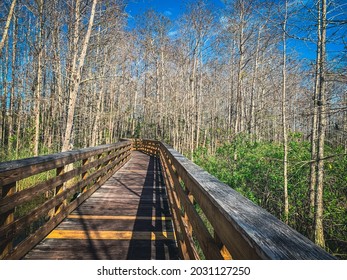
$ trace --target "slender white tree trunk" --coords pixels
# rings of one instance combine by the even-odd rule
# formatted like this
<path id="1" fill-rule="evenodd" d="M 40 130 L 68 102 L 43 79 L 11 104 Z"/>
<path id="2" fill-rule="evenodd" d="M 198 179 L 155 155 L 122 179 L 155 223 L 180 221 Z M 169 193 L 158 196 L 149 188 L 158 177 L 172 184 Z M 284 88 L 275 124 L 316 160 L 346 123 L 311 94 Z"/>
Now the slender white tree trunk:
<path id="1" fill-rule="evenodd" d="M 286 89 L 286 78 L 287 80 L 286 73 L 287 69 L 286 68 L 286 31 L 288 15 L 288 11 L 287 7 L 288 3 L 286 0 L 285 5 L 285 14 L 283 24 L 283 35 L 282 39 L 283 47 L 283 55 L 282 78 L 283 79 L 282 86 L 282 115 L 283 137 L 283 150 L 284 154 L 283 159 L 283 166 L 284 188 L 284 215 L 285 223 L 288 224 L 289 220 L 289 209 L 288 186 L 288 144 L 287 127 L 286 116 L 287 118 L 286 105 L 286 100 L 287 96 Z"/>
<path id="2" fill-rule="evenodd" d="M 93 0 L 92 7 L 89 20 L 88 27 L 82 46 L 82 50 L 79 57 L 78 61 L 78 65 L 75 70 L 75 72 L 73 68 L 72 85 L 72 90 L 70 91 L 68 107 L 67 119 L 65 132 L 65 136 L 63 142 L 62 151 L 66 151 L 70 149 L 72 138 L 72 133 L 74 116 L 77 97 L 80 84 L 82 71 L 85 59 L 94 21 L 95 13 L 97 2 L 97 0 Z M 79 9 L 79 4 L 76 3 L 76 7 L 77 18 L 79 18 L 79 12 L 77 8 Z M 76 50 L 77 53 L 77 47 Z"/>
<path id="3" fill-rule="evenodd" d="M 43 87 L 42 83 L 43 51 L 44 48 L 43 43 L 43 10 L 44 0 L 42 0 L 37 2 L 38 4 L 39 18 L 40 16 L 39 22 L 39 26 L 38 43 L 39 51 L 37 61 L 38 59 L 37 72 L 37 77 L 35 93 L 35 106 L 34 110 L 35 118 L 35 126 L 34 147 L 34 156 L 38 156 L 39 152 L 40 132 L 40 123 L 41 109 L 41 105 L 42 87 Z"/>
<path id="4" fill-rule="evenodd" d="M 8 32 L 10 25 L 11 21 L 15 8 L 16 4 L 16 0 L 13 0 L 11 6 L 10 5 L 10 10 L 7 18 L 6 23 L 4 28 L 2 37 L 0 43 L 0 58 L 2 54 L 2 50 L 5 44 L 7 38 Z"/>
<path id="5" fill-rule="evenodd" d="M 321 40 L 321 35 L 319 30 L 321 30 L 321 10 L 319 7 L 317 10 L 318 14 L 317 27 L 318 32 L 317 41 L 316 63 L 315 76 L 315 84 L 313 98 L 313 107 L 312 124 L 310 141 L 311 145 L 311 161 L 310 165 L 309 198 L 309 216 L 312 221 L 314 220 L 315 197 L 317 178 L 317 125 L 318 105 L 317 107 L 318 101 L 318 95 L 320 84 L 320 76 L 321 52 L 320 48 Z"/>
<path id="6" fill-rule="evenodd" d="M 327 18 L 327 4 L 326 0 L 321 0 L 321 6 L 320 4 L 321 14 L 321 27 L 319 31 L 321 35 L 321 41 L 319 46 L 321 55 L 320 66 L 320 78 L 318 98 L 318 148 L 317 171 L 317 185 L 315 207 L 315 243 L 324 248 L 325 244 L 323 221 L 323 212 L 324 208 L 323 204 L 324 170 L 324 150 L 325 136 L 327 121 L 326 87 L 326 83 L 325 79 L 326 73 L 326 40 Z"/>

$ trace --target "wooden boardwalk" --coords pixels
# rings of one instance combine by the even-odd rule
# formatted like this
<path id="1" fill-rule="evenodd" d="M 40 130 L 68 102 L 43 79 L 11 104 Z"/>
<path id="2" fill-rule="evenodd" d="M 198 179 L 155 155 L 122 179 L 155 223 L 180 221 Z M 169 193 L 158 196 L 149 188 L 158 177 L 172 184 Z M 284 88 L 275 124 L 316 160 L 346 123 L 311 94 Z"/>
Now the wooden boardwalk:
<path id="1" fill-rule="evenodd" d="M 178 254 L 165 187 L 161 173 L 161 167 L 157 158 L 134 151 L 131 159 L 88 199 L 74 211 L 41 242 L 26 255 L 23 259 L 95 259 L 178 259 Z"/>

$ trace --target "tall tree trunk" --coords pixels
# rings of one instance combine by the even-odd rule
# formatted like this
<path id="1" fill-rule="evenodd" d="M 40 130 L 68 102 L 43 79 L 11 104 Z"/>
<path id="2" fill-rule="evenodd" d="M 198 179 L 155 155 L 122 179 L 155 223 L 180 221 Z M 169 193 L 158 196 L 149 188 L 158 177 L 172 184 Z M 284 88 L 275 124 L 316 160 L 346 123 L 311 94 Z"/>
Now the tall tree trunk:
<path id="1" fill-rule="evenodd" d="M 319 9 L 321 9 L 321 27 L 319 31 L 321 35 L 321 41 L 319 46 L 321 55 L 320 66 L 320 76 L 318 98 L 318 147 L 317 170 L 317 185 L 315 207 L 315 243 L 324 248 L 325 244 L 323 221 L 323 196 L 324 174 L 324 152 L 325 136 L 327 119 L 326 88 L 326 83 L 325 79 L 326 73 L 326 39 L 327 17 L 327 5 L 326 0 L 321 0 L 321 4 Z"/>
<path id="2" fill-rule="evenodd" d="M 157 58 L 156 63 L 156 106 L 155 110 L 156 110 L 155 118 L 154 122 L 155 126 L 155 139 L 160 139 L 161 131 L 161 117 L 162 119 L 161 112 L 161 102 L 160 93 L 161 89 L 160 84 L 160 75 L 159 58 Z"/>
<path id="3" fill-rule="evenodd" d="M 201 121 L 201 117 L 202 111 L 201 113 L 202 105 L 202 99 L 203 77 L 203 73 L 202 71 L 203 67 L 203 63 L 202 52 L 200 49 L 200 61 L 199 59 L 200 64 L 199 86 L 199 90 L 196 91 L 196 114 L 195 118 L 196 124 L 196 137 L 195 144 L 197 149 L 199 146 L 200 139 Z"/>
<path id="4" fill-rule="evenodd" d="M 67 117 L 66 125 L 65 134 L 63 142 L 62 151 L 66 151 L 70 149 L 71 145 L 73 124 L 77 96 L 80 84 L 82 71 L 84 64 L 85 59 L 94 21 L 97 0 L 93 0 L 93 2 L 87 30 L 82 46 L 82 49 L 78 61 L 78 67 L 74 68 L 72 74 L 72 81 L 71 90 L 69 94 L 69 99 Z M 79 10 L 79 4 L 76 3 L 76 17 L 80 19 Z M 75 28 L 75 35 L 78 31 Z M 75 51 L 77 52 L 77 46 Z M 77 29 L 79 28 L 77 25 Z"/>
<path id="5" fill-rule="evenodd" d="M 57 142 L 59 148 L 60 148 L 62 139 L 63 129 L 61 125 L 58 125 L 63 121 L 64 117 L 63 106 L 64 99 L 63 94 L 63 89 L 62 64 L 60 54 L 61 50 L 60 46 L 59 33 L 60 26 L 59 19 L 59 14 L 57 11 L 58 7 L 56 5 L 55 9 L 56 13 L 55 16 L 53 33 L 52 37 L 53 49 L 53 55 L 54 59 L 53 66 L 55 82 L 54 88 L 55 90 L 55 94 L 54 99 L 55 97 L 56 104 L 53 108 L 53 123 L 55 131 L 55 138 Z"/>
<path id="6" fill-rule="evenodd" d="M 16 134 L 16 157 L 17 159 L 19 155 L 20 145 L 20 135 L 21 131 L 22 111 L 22 99 L 20 95 L 18 94 L 17 100 L 18 104 L 17 118 L 17 122 L 16 127 L 17 125 Z"/>
<path id="7" fill-rule="evenodd" d="M 250 119 L 249 123 L 248 132 L 251 136 L 252 138 L 250 139 L 255 140 L 255 109 L 256 97 L 255 99 L 257 89 L 256 88 L 256 81 L 258 74 L 258 65 L 259 57 L 260 41 L 261 31 L 262 27 L 260 26 L 259 25 L 257 37 L 257 42 L 255 54 L 255 60 L 253 68 L 252 86 L 251 90 L 251 94 L 250 115 Z"/>
<path id="8" fill-rule="evenodd" d="M 8 73 L 8 69 L 9 51 L 8 41 L 6 41 L 5 53 L 4 64 L 1 64 L 2 71 L 1 71 L 3 87 L 2 96 L 2 116 L 1 121 L 2 119 L 1 126 L 1 145 L 4 146 L 6 145 L 8 140 L 7 133 L 7 120 L 6 116 L 7 112 L 7 104 L 8 86 L 7 77 Z"/>
<path id="9" fill-rule="evenodd" d="M 166 104 L 166 99 L 167 101 L 165 87 L 166 89 L 165 80 L 165 62 L 164 47 L 161 47 L 161 64 L 160 62 L 161 68 L 161 91 L 163 103 L 163 105 Z M 162 132 L 161 139 L 164 140 L 165 138 L 165 133 L 171 134 L 169 131 L 164 131 L 166 130 L 163 123 L 162 128 Z M 163 115 L 163 106 L 161 106 L 161 111 L 162 109 L 161 115 Z M 164 119 L 164 115 L 162 118 Z M 167 112 L 167 110 L 164 111 Z"/>
<path id="10" fill-rule="evenodd" d="M 14 100 L 15 96 L 16 76 L 17 75 L 16 68 L 16 61 L 17 39 L 17 21 L 18 23 L 17 17 L 15 17 L 13 25 L 13 33 L 12 38 L 13 36 L 12 45 L 12 82 L 10 92 L 9 104 L 8 117 L 8 123 L 9 127 L 8 136 L 8 152 L 9 154 L 13 153 L 13 146 L 14 124 Z"/>
<path id="11" fill-rule="evenodd" d="M 234 136 L 236 136 L 242 131 L 243 127 L 244 106 L 243 105 L 243 75 L 244 75 L 243 71 L 245 55 L 244 44 L 244 27 L 245 21 L 244 16 L 244 1 L 240 1 L 240 13 L 239 18 L 240 21 L 238 38 L 239 50 L 239 57 L 237 71 L 237 86 L 236 103 L 235 114 L 236 120 L 235 118 Z M 234 155 L 234 160 L 236 161 L 238 156 L 237 152 L 237 148 L 235 144 Z"/>
<path id="12" fill-rule="evenodd" d="M 321 43 L 321 32 L 320 34 L 321 27 L 321 10 L 318 6 L 317 11 L 318 17 L 317 24 L 318 28 L 317 37 L 316 65 L 315 70 L 315 82 L 313 98 L 312 123 L 311 134 L 310 138 L 311 150 L 310 177 L 309 186 L 309 217 L 311 221 L 314 221 L 315 209 L 315 201 L 317 177 L 317 126 L 318 104 L 318 95 L 320 84 L 320 79 L 321 51 L 320 47 Z M 313 234 L 311 226 L 310 234 Z M 316 3 L 319 6 L 320 2 Z"/>
<path id="13" fill-rule="evenodd" d="M 43 41 L 43 10 L 44 0 L 37 1 L 38 6 L 39 18 L 39 26 L 38 43 L 37 74 L 35 92 L 35 104 L 34 111 L 35 125 L 34 148 L 34 156 L 38 156 L 39 152 L 40 128 L 41 102 L 42 88 L 43 87 L 42 82 L 42 72 L 43 64 L 42 66 L 43 54 L 43 48 L 44 50 Z"/>
<path id="14" fill-rule="evenodd" d="M 287 118 L 286 105 L 286 78 L 287 80 L 286 73 L 287 69 L 286 68 L 286 35 L 287 29 L 286 31 L 288 16 L 288 3 L 289 2 L 285 1 L 285 14 L 283 23 L 282 28 L 283 26 L 282 44 L 283 42 L 283 52 L 282 80 L 283 78 L 282 87 L 282 115 L 283 137 L 283 154 L 284 152 L 283 161 L 283 167 L 284 189 L 284 215 L 285 223 L 288 224 L 289 220 L 289 210 L 288 187 L 288 144 L 287 127 L 286 116 Z"/>
<path id="15" fill-rule="evenodd" d="M 193 65 L 192 72 L 190 80 L 191 98 L 191 106 L 189 114 L 190 116 L 189 121 L 190 119 L 190 129 L 191 127 L 190 136 L 190 158 L 193 162 L 194 142 L 195 138 L 194 134 L 196 130 L 195 116 L 196 104 L 196 97 L 195 93 L 196 89 L 196 73 L 197 63 L 196 52 L 194 52 L 193 57 Z M 196 50 L 198 47 L 198 42 L 195 48 Z"/>
<path id="16" fill-rule="evenodd" d="M 96 103 L 96 111 L 94 117 L 92 131 L 92 141 L 91 146 L 95 146 L 99 145 L 99 141 L 100 137 L 99 138 L 100 126 L 100 121 L 102 112 L 101 112 L 103 101 L 104 103 L 104 82 L 102 79 L 100 89 L 96 87 L 96 83 L 95 81 L 94 87 Z M 100 59 L 103 55 L 103 63 L 100 70 L 100 67 L 99 69 L 100 73 L 98 74 L 104 77 L 105 71 L 104 69 L 107 63 L 107 50 L 103 53 L 100 52 L 100 34 L 101 28 L 99 25 L 98 30 L 96 52 L 96 57 Z"/>
<path id="17" fill-rule="evenodd" d="M 135 131 L 137 123 L 136 118 L 137 98 L 138 100 L 138 85 L 137 83 L 136 88 L 134 93 L 134 97 L 132 111 L 132 132 L 131 134 L 133 138 L 137 138 L 138 137 L 137 133 L 135 136 Z M 138 68 L 137 71 L 137 77 L 139 77 L 138 72 Z"/>

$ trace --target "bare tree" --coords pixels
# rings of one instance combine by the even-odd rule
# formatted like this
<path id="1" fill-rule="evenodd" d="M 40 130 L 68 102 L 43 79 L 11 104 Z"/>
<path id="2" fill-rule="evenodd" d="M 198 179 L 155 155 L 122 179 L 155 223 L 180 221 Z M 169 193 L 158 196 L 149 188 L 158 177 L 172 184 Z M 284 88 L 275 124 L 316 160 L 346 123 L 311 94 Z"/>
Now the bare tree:
<path id="1" fill-rule="evenodd" d="M 71 82 L 69 96 L 68 108 L 66 126 L 64 138 L 62 147 L 62 151 L 66 151 L 70 149 L 71 145 L 73 124 L 77 96 L 81 80 L 81 76 L 86 55 L 89 41 L 91 34 L 95 15 L 97 0 L 93 0 L 88 26 L 82 45 L 82 49 L 77 61 L 78 46 L 77 46 L 79 34 L 79 27 L 81 19 L 80 12 L 80 0 L 77 0 L 75 6 L 75 18 L 74 41 L 74 46 L 75 50 L 74 57 L 71 74 Z"/>

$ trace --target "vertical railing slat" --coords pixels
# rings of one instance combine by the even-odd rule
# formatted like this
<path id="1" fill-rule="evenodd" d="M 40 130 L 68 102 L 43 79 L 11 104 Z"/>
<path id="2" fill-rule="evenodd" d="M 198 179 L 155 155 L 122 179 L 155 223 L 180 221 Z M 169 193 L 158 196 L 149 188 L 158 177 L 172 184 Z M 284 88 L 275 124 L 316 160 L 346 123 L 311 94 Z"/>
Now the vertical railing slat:
<path id="1" fill-rule="evenodd" d="M 15 209 L 13 208 L 0 215 L 0 227 L 5 226 L 13 222 L 14 220 L 14 215 Z M 2 198 L 4 198 L 10 196 L 16 192 L 16 182 L 14 182 L 7 185 L 2 186 Z M 13 239 L 9 239 L 9 241 L 1 245 L 0 246 L 0 259 L 1 259 L 5 256 L 12 250 L 13 244 Z"/>

